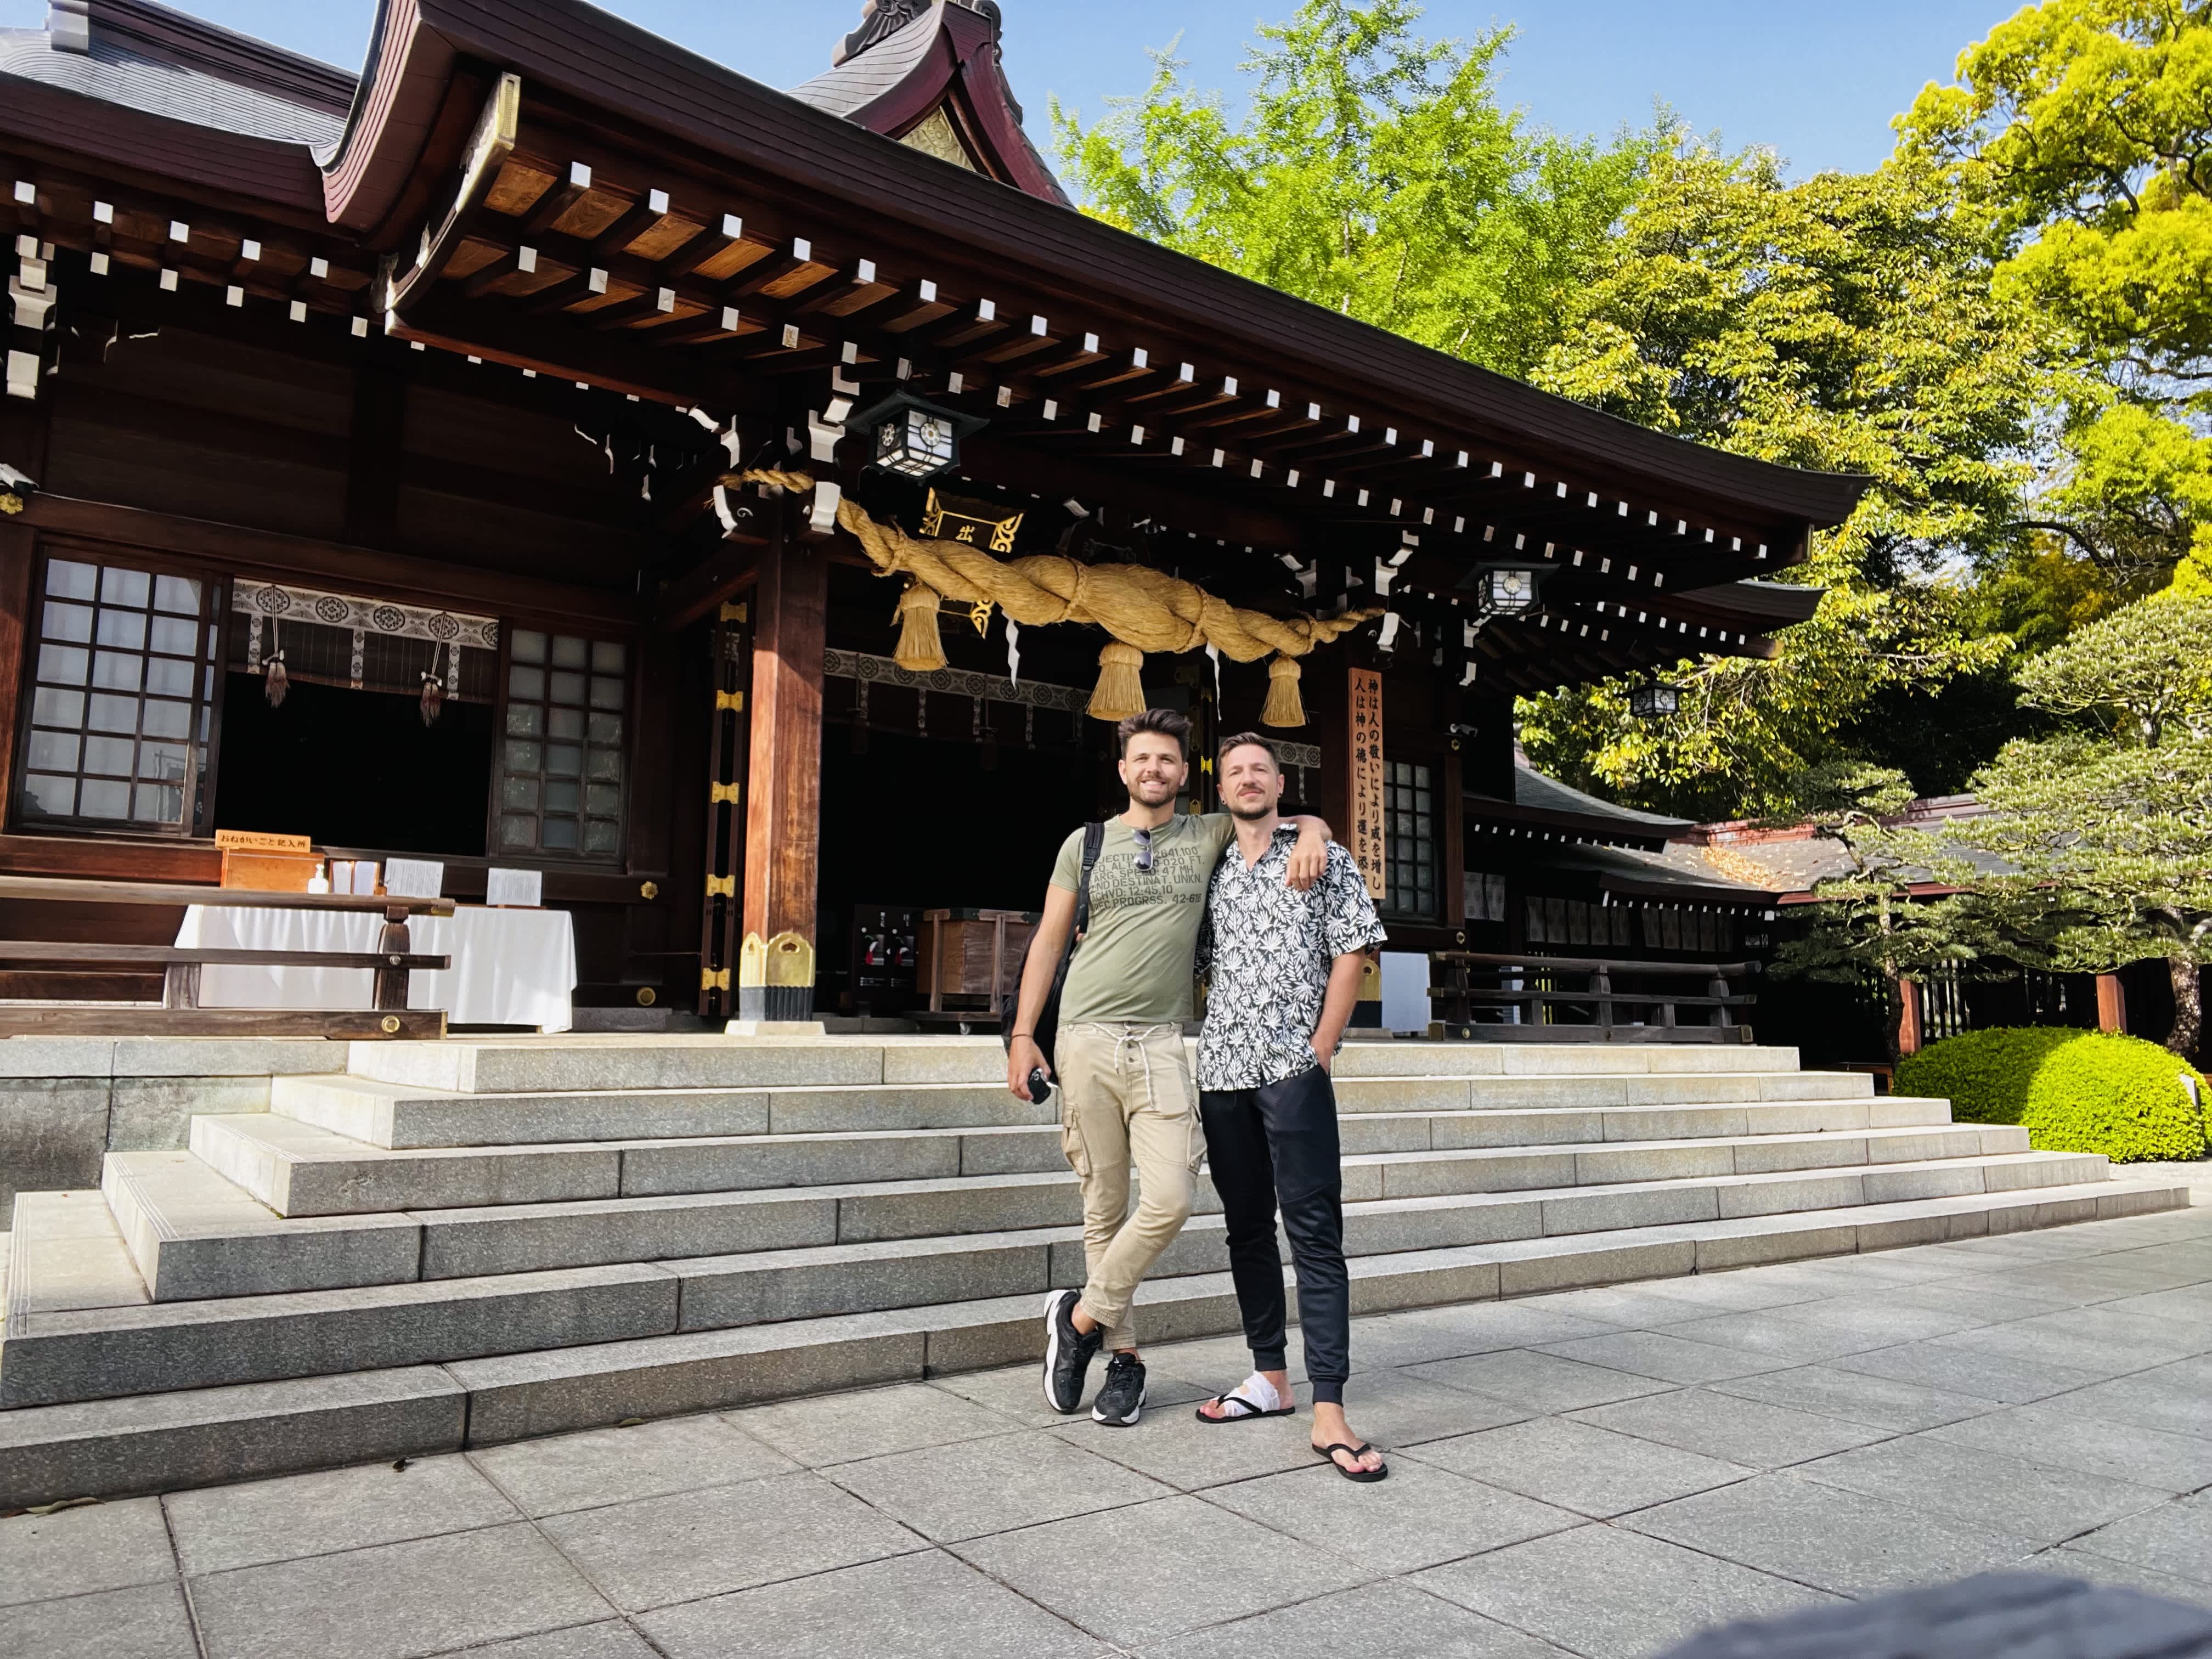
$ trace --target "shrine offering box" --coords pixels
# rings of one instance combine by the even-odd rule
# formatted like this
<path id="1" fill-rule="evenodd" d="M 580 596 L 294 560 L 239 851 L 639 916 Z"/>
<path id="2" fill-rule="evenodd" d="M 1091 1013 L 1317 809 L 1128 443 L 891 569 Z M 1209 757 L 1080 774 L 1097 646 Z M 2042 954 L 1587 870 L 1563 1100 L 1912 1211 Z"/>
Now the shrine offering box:
<path id="1" fill-rule="evenodd" d="M 981 908 L 925 909 L 916 990 L 927 989 L 931 1010 L 980 1005 L 996 1012 L 1004 998 L 1017 995 L 1023 957 L 1038 920 L 1036 913 Z"/>
<path id="2" fill-rule="evenodd" d="M 311 881 L 322 869 L 322 860 L 313 854 L 310 836 L 219 830 L 214 837 L 222 859 L 220 885 L 224 889 L 307 893 Z"/>

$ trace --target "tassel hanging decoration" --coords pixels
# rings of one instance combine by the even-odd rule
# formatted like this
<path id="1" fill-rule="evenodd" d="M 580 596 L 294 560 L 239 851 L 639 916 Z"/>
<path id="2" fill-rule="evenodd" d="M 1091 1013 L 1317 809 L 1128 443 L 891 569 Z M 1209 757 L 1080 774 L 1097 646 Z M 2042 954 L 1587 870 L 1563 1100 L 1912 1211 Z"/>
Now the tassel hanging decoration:
<path id="1" fill-rule="evenodd" d="M 271 708 L 282 708 L 289 691 L 289 678 L 285 666 L 283 652 L 279 650 L 270 653 L 265 660 L 265 675 L 264 688 L 266 699 Z"/>
<path id="2" fill-rule="evenodd" d="M 445 686 L 434 672 L 422 673 L 420 702 L 421 716 L 425 727 L 434 726 L 439 718 L 447 696 Z"/>
<path id="3" fill-rule="evenodd" d="M 1297 660 L 1279 654 L 1269 662 L 1269 690 L 1260 718 L 1264 725 L 1282 728 L 1301 727 L 1306 723 L 1299 689 L 1301 669 Z"/>
<path id="4" fill-rule="evenodd" d="M 939 597 L 936 591 L 917 581 L 911 583 L 900 596 L 897 608 L 902 627 L 894 657 L 898 665 L 913 672 L 932 672 L 947 666 L 937 617 Z"/>
<path id="5" fill-rule="evenodd" d="M 1143 655 L 1135 647 L 1117 641 L 1108 643 L 1100 653 L 1100 675 L 1086 710 L 1092 718 L 1115 722 L 1143 711 L 1148 706 L 1140 678 Z"/>

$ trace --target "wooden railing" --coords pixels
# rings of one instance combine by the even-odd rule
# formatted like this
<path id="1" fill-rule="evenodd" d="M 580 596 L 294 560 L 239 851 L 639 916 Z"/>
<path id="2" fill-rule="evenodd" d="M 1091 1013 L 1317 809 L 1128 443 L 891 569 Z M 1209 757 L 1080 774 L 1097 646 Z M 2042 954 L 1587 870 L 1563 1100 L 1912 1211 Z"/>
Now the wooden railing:
<path id="1" fill-rule="evenodd" d="M 0 900 L 133 905 L 151 908 L 202 906 L 382 913 L 386 922 L 374 952 L 262 951 L 232 948 L 0 939 L 0 963 L 159 966 L 165 971 L 163 1006 L 18 1003 L 0 1007 L 0 1035 L 293 1035 L 354 1037 L 442 1036 L 444 1012 L 408 1009 L 410 974 L 448 969 L 450 957 L 413 953 L 407 921 L 413 915 L 452 915 L 452 899 L 263 891 L 191 884 L 0 875 Z M 202 1009 L 198 1006 L 200 971 L 204 965 L 366 969 L 373 972 L 372 1011 Z"/>
<path id="2" fill-rule="evenodd" d="M 1634 1042 L 1750 1042 L 1753 1029 L 1736 1016 L 1756 1002 L 1753 994 L 1731 988 L 1761 971 L 1758 963 L 1689 963 L 1443 951 L 1431 957 L 1438 982 L 1428 987 L 1431 1000 L 1442 1006 L 1430 1035 L 1487 1041 Z M 1643 980 L 1703 981 L 1701 989 L 1644 988 L 1635 982 Z M 1699 1011 L 1693 1023 L 1683 1023 L 1685 1010 Z"/>

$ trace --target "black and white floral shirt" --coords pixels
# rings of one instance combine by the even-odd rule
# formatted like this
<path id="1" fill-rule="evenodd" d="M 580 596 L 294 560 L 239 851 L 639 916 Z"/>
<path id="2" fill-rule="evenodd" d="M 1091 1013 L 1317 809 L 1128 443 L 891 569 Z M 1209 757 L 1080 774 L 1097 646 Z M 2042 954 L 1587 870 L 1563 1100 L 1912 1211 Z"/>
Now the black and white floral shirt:
<path id="1" fill-rule="evenodd" d="M 1277 829 L 1269 849 L 1249 868 L 1236 841 L 1230 841 L 1209 889 L 1212 981 L 1200 1045 L 1197 1081 L 1201 1091 L 1252 1089 L 1296 1076 L 1318 1064 L 1310 1040 L 1319 1022 L 1334 957 L 1382 943 L 1387 938 L 1356 863 L 1344 846 L 1330 843 L 1325 873 L 1310 891 L 1300 894 L 1285 885 L 1285 876 L 1297 828 L 1286 823 Z"/>

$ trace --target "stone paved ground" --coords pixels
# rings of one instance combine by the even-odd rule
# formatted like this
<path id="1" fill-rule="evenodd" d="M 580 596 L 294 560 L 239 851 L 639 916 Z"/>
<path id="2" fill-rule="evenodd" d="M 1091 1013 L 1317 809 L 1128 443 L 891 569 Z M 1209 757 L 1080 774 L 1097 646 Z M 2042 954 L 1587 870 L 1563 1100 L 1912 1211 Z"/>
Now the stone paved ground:
<path id="1" fill-rule="evenodd" d="M 1394 1454 L 1389 1482 L 1357 1487 L 1309 1458 L 1307 1419 L 1201 1428 L 1188 1403 L 1244 1374 L 1239 1344 L 1211 1340 L 1153 1352 L 1153 1413 L 1133 1431 L 1053 1418 L 1028 1367 L 428 1458 L 0 1520 L 0 1656 L 61 1659 L 398 1659 L 465 1650 L 489 1659 L 715 1659 L 735 1655 L 1051 1659 L 1122 1653 L 1182 1659 L 1640 1656 L 1708 1624 L 2017 1563 L 2212 1602 L 2212 1192 L 2192 1211 L 1905 1251 L 1366 1319 L 1355 1330 L 1354 1422 Z"/>

